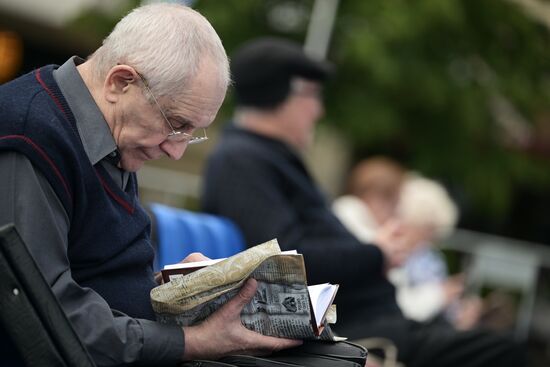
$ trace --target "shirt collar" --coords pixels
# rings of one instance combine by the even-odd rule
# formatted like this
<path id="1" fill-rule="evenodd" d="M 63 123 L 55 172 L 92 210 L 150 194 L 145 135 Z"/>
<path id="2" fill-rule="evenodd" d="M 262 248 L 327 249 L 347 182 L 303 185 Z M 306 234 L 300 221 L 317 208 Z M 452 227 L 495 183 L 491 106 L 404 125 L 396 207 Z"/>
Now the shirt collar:
<path id="1" fill-rule="evenodd" d="M 107 158 L 117 164 L 120 156 L 118 152 L 116 144 L 109 127 L 102 113 L 97 105 L 78 71 L 76 66 L 84 62 L 82 58 L 73 56 L 57 69 L 54 72 L 54 77 L 76 120 L 77 129 L 85 151 L 92 165 L 94 165 L 103 159 Z"/>

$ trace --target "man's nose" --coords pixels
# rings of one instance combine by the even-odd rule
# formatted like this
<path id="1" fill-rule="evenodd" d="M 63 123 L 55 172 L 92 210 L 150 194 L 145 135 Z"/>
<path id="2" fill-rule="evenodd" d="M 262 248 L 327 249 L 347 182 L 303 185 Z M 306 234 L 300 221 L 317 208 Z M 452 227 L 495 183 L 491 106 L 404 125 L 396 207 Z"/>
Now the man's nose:
<path id="1" fill-rule="evenodd" d="M 178 160 L 182 157 L 188 145 L 187 141 L 179 142 L 167 140 L 163 142 L 162 142 L 159 147 L 168 157 L 174 160 Z"/>

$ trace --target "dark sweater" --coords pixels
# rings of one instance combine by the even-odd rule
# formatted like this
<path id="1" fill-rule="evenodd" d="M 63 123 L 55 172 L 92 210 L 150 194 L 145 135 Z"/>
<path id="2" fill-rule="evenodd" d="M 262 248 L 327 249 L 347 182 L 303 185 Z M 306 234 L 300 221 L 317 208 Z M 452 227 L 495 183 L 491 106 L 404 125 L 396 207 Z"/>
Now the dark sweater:
<path id="1" fill-rule="evenodd" d="M 150 220 L 137 201 L 137 186 L 135 174 L 131 176 L 125 192 L 115 185 L 110 176 L 100 165 L 92 166 L 85 152 L 76 129 L 75 120 L 62 94 L 52 76 L 53 66 L 47 66 L 3 86 L 0 90 L 0 114 L 4 117 L 0 124 L 0 150 L 22 152 L 46 178 L 62 203 L 70 222 L 68 255 L 71 266 L 72 277 L 83 287 L 90 287 L 102 296 L 112 308 L 123 312 L 133 317 L 154 319 L 149 298 L 149 290 L 155 286 L 151 265 L 154 254 L 149 239 Z"/>
<path id="2" fill-rule="evenodd" d="M 339 283 L 341 287 L 336 302 L 338 306 L 338 321 L 336 329 L 345 332 L 345 324 L 356 322 L 357 318 L 368 319 L 384 313 L 400 314 L 395 299 L 394 289 L 383 274 L 383 255 L 376 246 L 362 244 L 348 232 L 332 213 L 321 193 L 299 157 L 285 143 L 230 126 L 225 131 L 221 141 L 209 158 L 205 175 L 202 202 L 203 210 L 230 218 L 241 228 L 249 247 L 276 237 L 283 250 L 296 249 L 303 254 L 310 284 L 328 282 Z"/>

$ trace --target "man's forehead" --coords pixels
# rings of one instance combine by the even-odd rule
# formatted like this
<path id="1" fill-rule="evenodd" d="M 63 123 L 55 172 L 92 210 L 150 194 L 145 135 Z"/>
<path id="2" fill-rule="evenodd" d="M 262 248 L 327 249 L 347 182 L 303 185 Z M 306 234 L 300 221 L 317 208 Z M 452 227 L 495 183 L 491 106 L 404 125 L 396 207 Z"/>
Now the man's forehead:
<path id="1" fill-rule="evenodd" d="M 291 84 L 293 87 L 297 87 L 318 88 L 322 88 L 323 84 L 319 81 L 310 79 L 303 78 L 303 77 L 296 76 L 291 79 Z"/>
<path id="2" fill-rule="evenodd" d="M 179 123 L 184 124 L 186 123 L 198 128 L 208 127 L 214 119 L 223 101 L 225 94 L 220 92 L 209 95 L 205 95 L 189 93 L 179 96 L 177 100 L 173 101 L 168 111 L 169 116 Z"/>

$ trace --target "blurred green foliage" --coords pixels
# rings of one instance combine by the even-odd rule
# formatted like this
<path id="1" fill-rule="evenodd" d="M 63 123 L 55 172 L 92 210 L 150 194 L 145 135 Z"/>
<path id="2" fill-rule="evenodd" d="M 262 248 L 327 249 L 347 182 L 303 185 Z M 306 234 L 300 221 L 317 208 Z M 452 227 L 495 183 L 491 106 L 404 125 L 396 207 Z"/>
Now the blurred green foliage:
<path id="1" fill-rule="evenodd" d="M 548 83 L 544 77 L 550 65 L 548 58 L 548 30 L 533 21 L 517 5 L 501 0 L 408 1 L 404 0 L 382 0 L 362 2 L 342 2 L 334 38 L 332 60 L 341 67 L 341 74 L 333 96 L 346 104 L 330 101 L 331 119 L 339 118 L 350 138 L 354 139 L 359 153 L 377 147 L 378 151 L 390 153 L 397 151 L 410 166 L 430 176 L 440 177 L 458 184 L 478 209 L 494 216 L 507 216 L 515 186 L 547 187 L 550 179 L 545 161 L 538 161 L 510 146 L 490 109 L 491 103 L 497 96 L 505 97 L 530 121 L 535 121 L 538 115 L 547 113 L 549 96 Z"/>
<path id="2" fill-rule="evenodd" d="M 529 17 L 519 5 L 507 0 L 340 0 L 328 58 L 337 67 L 337 74 L 328 86 L 326 94 L 327 114 L 323 123 L 334 125 L 347 137 L 357 159 L 373 153 L 390 155 L 398 158 L 410 167 L 450 185 L 467 205 L 474 207 L 480 217 L 503 218 L 509 215 L 517 187 L 547 193 L 550 186 L 550 173 L 547 156 L 529 154 L 524 142 L 519 145 L 497 121 L 494 112 L 495 101 L 507 101 L 534 132 L 550 130 L 546 126 L 550 120 L 550 44 L 549 29 Z M 266 35 L 278 35 L 304 42 L 313 0 L 198 0 L 192 5 L 208 18 L 220 35 L 229 54 L 241 43 L 251 38 Z M 79 20 L 81 25 L 91 22 L 111 27 L 114 17 L 97 21 L 97 14 L 88 14 Z M 230 113 L 230 97 L 222 110 L 222 115 Z M 295 9 L 297 17 L 282 10 Z"/>
<path id="3" fill-rule="evenodd" d="M 490 110 L 495 98 L 505 98 L 526 119 L 529 128 L 538 129 L 534 122 L 549 113 L 550 89 L 548 74 L 550 67 L 550 39 L 548 30 L 533 20 L 517 5 L 505 0 L 424 0 L 420 1 L 398 0 L 340 1 L 328 57 L 337 67 L 336 77 L 327 89 L 327 114 L 325 123 L 333 124 L 349 139 L 357 160 L 371 153 L 387 154 L 398 158 L 411 167 L 427 175 L 438 178 L 460 190 L 464 198 L 484 214 L 499 217 L 507 216 L 517 185 L 543 191 L 550 183 L 550 172 L 545 158 L 534 157 L 508 142 L 508 138 Z M 205 0 L 196 2 L 195 7 L 209 19 L 220 34 L 229 52 L 241 42 L 260 35 L 277 34 L 303 42 L 306 26 L 292 32 L 283 32 L 270 26 L 268 13 L 282 3 L 292 3 L 311 8 L 313 1 L 295 1 L 227 0 L 222 2 Z"/>
<path id="4" fill-rule="evenodd" d="M 117 2 L 115 7 L 105 9 L 100 6 L 92 6 L 80 14 L 67 24 L 67 26 L 72 32 L 84 34 L 96 39 L 101 40 L 110 33 L 110 32 L 121 18 L 132 9 L 140 5 L 141 1 L 139 0 L 116 0 Z"/>
<path id="5" fill-rule="evenodd" d="M 527 17 L 518 6 L 502 0 L 407 1 L 403 0 L 382 0 L 362 2 L 342 2 L 333 41 L 332 59 L 340 68 L 341 72 L 332 97 L 338 101 L 329 101 L 330 119 L 346 126 L 345 130 L 361 152 L 377 147 L 378 151 L 391 153 L 396 150 L 411 166 L 428 175 L 458 182 L 468 197 L 490 215 L 506 215 L 515 185 L 547 186 L 550 178 L 545 168 L 546 162 L 538 162 L 506 144 L 501 130 L 490 110 L 491 101 L 497 96 L 504 96 L 531 122 L 547 110 L 549 93 L 544 76 L 548 69 L 548 31 Z"/>

